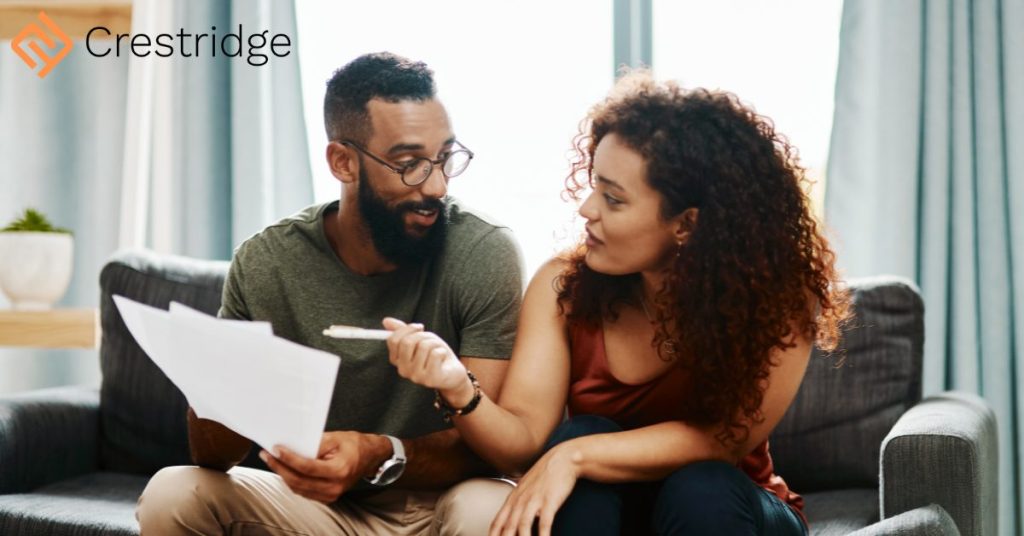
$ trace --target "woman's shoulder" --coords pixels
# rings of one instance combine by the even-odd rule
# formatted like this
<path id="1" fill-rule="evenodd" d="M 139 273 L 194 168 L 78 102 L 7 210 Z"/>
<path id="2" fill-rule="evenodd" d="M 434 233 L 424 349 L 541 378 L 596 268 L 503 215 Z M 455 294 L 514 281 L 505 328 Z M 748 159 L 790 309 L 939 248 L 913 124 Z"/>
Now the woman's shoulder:
<path id="1" fill-rule="evenodd" d="M 560 279 L 569 266 L 568 262 L 558 257 L 554 257 L 543 263 L 536 271 L 532 277 L 526 291 L 525 302 L 529 308 L 540 306 L 544 309 L 557 306 L 560 287 Z"/>
<path id="2" fill-rule="evenodd" d="M 544 273 L 548 275 L 556 276 L 560 275 L 569 269 L 571 265 L 569 261 L 563 256 L 557 255 L 550 258 L 542 264 L 538 270 L 538 274 Z"/>
<path id="3" fill-rule="evenodd" d="M 542 287 L 545 291 L 550 290 L 557 294 L 559 281 L 563 274 L 569 269 L 570 265 L 568 261 L 561 257 L 556 256 L 547 260 L 537 269 L 532 278 L 527 292 L 536 287 Z"/>

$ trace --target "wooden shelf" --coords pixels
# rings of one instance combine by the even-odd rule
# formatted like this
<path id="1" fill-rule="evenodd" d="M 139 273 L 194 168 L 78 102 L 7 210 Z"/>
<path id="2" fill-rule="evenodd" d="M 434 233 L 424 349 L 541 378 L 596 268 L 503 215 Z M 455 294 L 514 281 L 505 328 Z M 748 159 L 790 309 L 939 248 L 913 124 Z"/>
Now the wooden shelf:
<path id="1" fill-rule="evenodd" d="M 4 310 L 0 311 L 0 346 L 12 346 L 46 348 L 81 348 L 94 349 L 98 347 L 100 336 L 99 314 L 97 309 L 55 309 L 48 311 L 22 311 Z"/>
<path id="2" fill-rule="evenodd" d="M 98 26 L 103 26 L 109 29 L 112 35 L 130 32 L 132 4 L 131 0 L 0 0 L 0 39 L 12 39 L 29 23 L 38 23 L 38 15 L 40 11 L 46 12 L 49 18 L 73 40 L 84 39 L 91 28 Z"/>

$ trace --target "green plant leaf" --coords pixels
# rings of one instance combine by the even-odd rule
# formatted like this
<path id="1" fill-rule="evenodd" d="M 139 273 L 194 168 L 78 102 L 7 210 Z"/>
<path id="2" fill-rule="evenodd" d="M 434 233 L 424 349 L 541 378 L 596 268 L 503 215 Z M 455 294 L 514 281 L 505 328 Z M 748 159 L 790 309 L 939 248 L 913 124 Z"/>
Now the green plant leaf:
<path id="1" fill-rule="evenodd" d="M 27 208 L 22 216 L 3 228 L 0 232 L 9 232 L 28 231 L 72 234 L 70 230 L 64 228 L 54 227 L 45 215 L 35 209 Z"/>

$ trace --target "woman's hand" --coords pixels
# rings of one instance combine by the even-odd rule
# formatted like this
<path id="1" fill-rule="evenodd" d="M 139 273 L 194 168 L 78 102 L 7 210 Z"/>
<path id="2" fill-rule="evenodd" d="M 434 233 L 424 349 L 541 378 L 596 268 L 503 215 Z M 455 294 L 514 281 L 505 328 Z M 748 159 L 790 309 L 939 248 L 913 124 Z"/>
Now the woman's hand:
<path id="1" fill-rule="evenodd" d="M 572 491 L 579 476 L 579 465 L 573 458 L 571 441 L 556 446 L 543 455 L 523 477 L 497 514 L 490 528 L 489 536 L 532 536 L 533 521 L 538 520 L 538 532 L 540 536 L 550 536 L 555 515 Z"/>
<path id="2" fill-rule="evenodd" d="M 465 367 L 444 340 L 434 333 L 424 331 L 423 324 L 408 324 L 393 318 L 384 318 L 383 326 L 394 333 L 387 341 L 390 362 L 396 367 L 399 375 L 425 387 L 436 389 L 451 402 L 448 394 L 464 391 L 467 384 L 472 391 L 472 386 L 469 382 Z"/>

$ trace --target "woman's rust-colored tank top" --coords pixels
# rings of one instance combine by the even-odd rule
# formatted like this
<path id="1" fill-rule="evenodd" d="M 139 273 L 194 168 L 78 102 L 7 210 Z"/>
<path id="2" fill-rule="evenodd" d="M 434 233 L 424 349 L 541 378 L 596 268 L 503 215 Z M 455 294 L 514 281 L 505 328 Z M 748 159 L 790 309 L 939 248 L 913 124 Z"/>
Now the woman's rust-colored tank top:
<path id="1" fill-rule="evenodd" d="M 570 329 L 571 343 L 571 372 L 568 402 L 569 415 L 596 415 L 609 418 L 627 430 L 678 419 L 686 400 L 685 393 L 695 387 L 685 372 L 676 367 L 648 382 L 636 385 L 620 382 L 610 372 L 605 349 L 603 327 L 592 328 L 575 323 Z M 771 492 L 788 504 L 804 519 L 802 497 L 790 490 L 783 479 L 775 474 L 767 440 L 751 451 L 738 465 L 755 483 Z"/>

